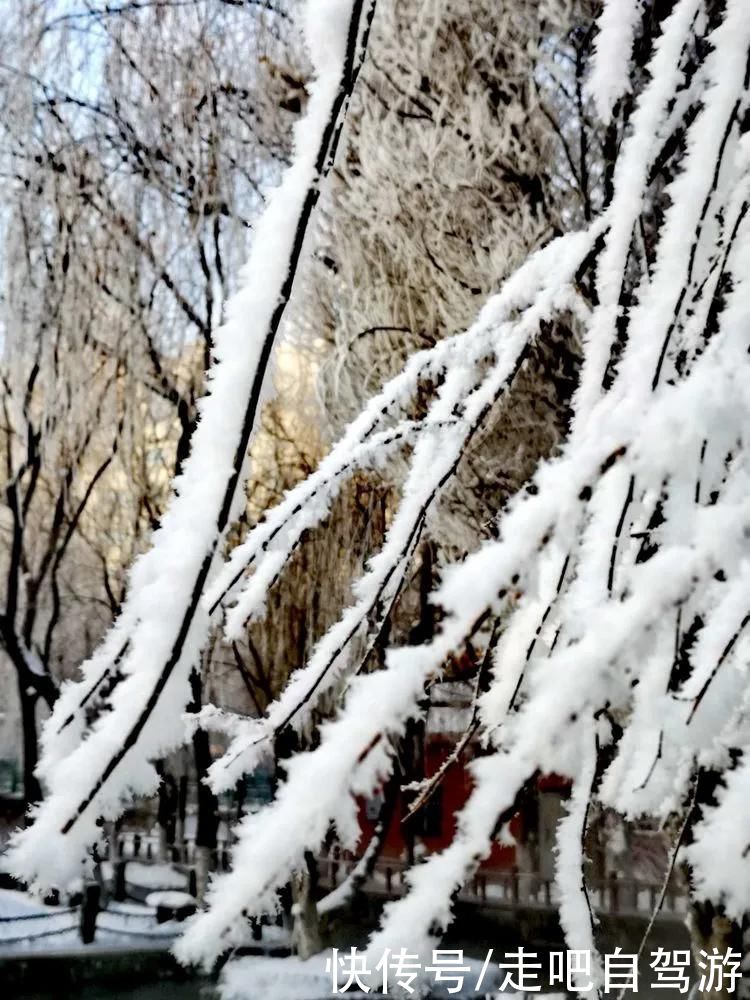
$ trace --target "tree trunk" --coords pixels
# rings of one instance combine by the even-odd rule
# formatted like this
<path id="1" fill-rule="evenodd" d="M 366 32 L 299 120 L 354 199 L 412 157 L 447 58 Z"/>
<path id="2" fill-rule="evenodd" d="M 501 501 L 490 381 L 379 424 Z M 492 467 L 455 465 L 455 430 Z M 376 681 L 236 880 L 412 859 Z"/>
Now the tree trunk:
<path id="1" fill-rule="evenodd" d="M 196 899 L 200 902 L 205 898 L 205 894 L 208 886 L 209 876 L 213 866 L 214 850 L 206 846 L 196 844 L 194 865 L 195 869 L 195 891 Z"/>
<path id="2" fill-rule="evenodd" d="M 429 642 L 435 635 L 435 608 L 429 599 L 434 585 L 434 544 L 426 539 L 421 545 L 421 560 L 419 578 L 419 618 L 409 635 L 409 644 L 419 645 Z M 400 753 L 404 768 L 403 783 L 407 785 L 421 782 L 424 778 L 425 768 L 425 719 L 408 719 Z M 402 833 L 405 841 L 406 861 L 410 867 L 415 863 L 417 852 L 417 836 L 422 831 L 424 818 L 421 810 L 402 823 Z M 404 814 L 408 815 L 410 807 L 414 801 L 416 793 L 410 792 L 403 795 Z"/>
<path id="3" fill-rule="evenodd" d="M 306 857 L 307 866 L 304 871 L 295 873 L 292 882 L 292 915 L 293 919 L 292 934 L 292 948 L 296 955 L 304 961 L 322 950 L 322 942 L 318 911 L 314 897 L 317 868 L 314 858 L 308 853 Z"/>
<path id="4" fill-rule="evenodd" d="M 23 682 L 19 673 L 19 694 L 21 713 L 23 753 L 23 775 L 24 801 L 27 812 L 29 806 L 40 801 L 42 797 L 42 791 L 41 786 L 35 774 L 38 758 L 38 740 L 36 711 L 37 699 L 38 695 Z"/>
<path id="5" fill-rule="evenodd" d="M 176 838 L 177 843 L 182 844 L 186 842 L 187 838 L 186 820 L 189 782 L 188 773 L 184 769 L 179 777 L 177 785 L 178 789 L 177 803 Z M 189 768 L 189 763 L 183 762 L 184 767 Z"/>
<path id="6" fill-rule="evenodd" d="M 38 699 L 42 698 L 49 709 L 53 708 L 59 693 L 56 684 L 42 662 L 22 645 L 5 616 L 0 615 L 0 644 L 16 670 L 22 729 L 24 802 L 27 807 L 42 800 L 42 788 L 34 773 L 38 762 L 38 725 L 36 711 Z"/>
<path id="7" fill-rule="evenodd" d="M 425 728 L 423 720 L 407 719 L 405 734 L 400 745 L 400 755 L 403 766 L 403 774 L 402 778 L 404 785 L 419 783 L 424 779 L 424 744 Z M 412 791 L 403 791 L 402 796 L 403 818 L 401 828 L 405 846 L 405 861 L 411 868 L 417 857 L 417 837 L 422 832 L 424 816 L 422 809 L 409 816 L 409 812 L 417 793 Z"/>
<path id="8" fill-rule="evenodd" d="M 159 828 L 159 839 L 158 852 L 160 861 L 165 862 L 169 860 L 169 848 L 174 846 L 176 826 L 177 800 L 177 789 L 174 777 L 165 767 L 164 761 L 158 761 L 156 767 L 162 779 L 158 791 L 157 820 Z"/>
<path id="9" fill-rule="evenodd" d="M 166 829 L 162 824 L 158 824 L 158 834 L 157 857 L 158 861 L 163 864 L 167 863 L 170 859 L 169 852 L 169 845 L 167 841 L 167 833 Z"/>
<path id="10" fill-rule="evenodd" d="M 197 783 L 198 812 L 195 844 L 196 848 L 196 884 L 198 901 L 202 901 L 206 890 L 211 863 L 217 847 L 217 837 L 219 821 L 219 806 L 218 799 L 206 783 L 206 779 L 212 760 L 208 734 L 205 730 L 197 728 L 192 740 Z M 202 706 L 202 681 L 198 671 L 193 671 L 191 678 L 192 700 L 188 710 L 197 713 Z"/>

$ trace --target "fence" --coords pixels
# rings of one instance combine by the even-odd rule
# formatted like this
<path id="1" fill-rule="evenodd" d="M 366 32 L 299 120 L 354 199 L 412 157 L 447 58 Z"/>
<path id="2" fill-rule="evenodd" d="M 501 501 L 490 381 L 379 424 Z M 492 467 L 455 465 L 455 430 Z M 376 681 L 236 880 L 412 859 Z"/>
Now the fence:
<path id="1" fill-rule="evenodd" d="M 194 841 L 188 840 L 166 846 L 166 857 L 160 858 L 160 846 L 158 838 L 154 834 L 131 832 L 120 833 L 111 845 L 107 844 L 99 853 L 100 860 L 136 860 L 154 864 L 162 860 L 182 868 L 195 866 L 197 849 Z M 230 849 L 226 840 L 218 839 L 216 848 L 212 850 L 212 869 L 226 871 L 230 868 Z"/>
<path id="2" fill-rule="evenodd" d="M 674 879 L 669 882 L 662 901 L 663 884 L 656 881 L 612 876 L 603 880 L 592 880 L 586 884 L 592 908 L 602 914 L 649 916 L 659 908 L 658 917 L 665 918 L 685 916 L 687 901 L 684 887 Z M 480 870 L 459 894 L 460 901 L 501 909 L 525 907 L 553 910 L 559 905 L 555 881 L 538 873 L 520 871 L 516 869 Z M 376 896 L 397 897 L 405 892 L 404 863 L 397 859 L 380 858 L 371 874 L 361 887 L 365 893 Z M 118 837 L 113 849 L 119 859 L 154 861 L 158 850 L 157 839 L 151 835 L 125 832 Z M 351 859 L 317 858 L 321 885 L 332 890 L 350 873 L 356 862 Z M 195 862 L 196 848 L 192 840 L 168 847 L 170 862 L 190 872 Z M 213 854 L 213 868 L 227 872 L 231 865 L 230 848 L 226 841 L 220 840 Z"/>
<path id="3" fill-rule="evenodd" d="M 668 884 L 662 901 L 663 883 L 614 877 L 587 883 L 587 889 L 592 908 L 601 914 L 650 917 L 659 907 L 658 916 L 662 918 L 683 917 L 686 911 L 687 901 L 684 889 L 674 881 Z M 555 910 L 559 907 L 557 889 L 553 880 L 536 873 L 508 870 L 482 870 L 461 889 L 458 897 L 461 901 L 485 907 L 510 910 L 522 907 L 543 910 Z M 380 858 L 361 888 L 367 894 L 392 898 L 400 896 L 406 891 L 405 872 L 407 866 L 397 859 Z M 320 858 L 318 862 L 321 884 L 330 889 L 335 888 L 348 876 L 355 865 L 355 861 Z"/>
<path id="4" fill-rule="evenodd" d="M 15 921 L 30 921 L 26 926 L 38 937 L 69 933 L 77 927 L 82 940 L 87 940 L 100 931 L 135 938 L 170 936 L 149 928 L 157 926 L 155 913 L 137 913 L 116 908 L 113 904 L 102 910 L 93 895 L 85 895 L 80 907 L 55 910 L 42 914 L 0 919 L 0 949 L 7 943 L 28 940 L 29 935 L 19 933 L 14 939 L 3 935 L 3 925 Z M 672 880 L 665 889 L 660 882 L 614 877 L 591 881 L 586 885 L 591 906 L 599 914 L 682 919 L 688 907 L 684 887 Z M 524 908 L 542 911 L 556 911 L 559 903 L 555 881 L 538 873 L 520 871 L 516 869 L 490 870 L 482 869 L 460 891 L 458 898 L 463 902 L 492 909 L 511 910 Z M 124 885 L 129 860 L 155 864 L 160 860 L 158 839 L 152 834 L 125 831 L 99 856 L 112 862 L 114 898 L 121 901 L 125 898 Z M 398 859 L 380 858 L 360 889 L 368 895 L 395 898 L 406 892 L 405 864 Z M 195 895 L 196 846 L 192 840 L 167 848 L 169 864 L 185 874 L 188 891 Z M 356 863 L 353 859 L 317 858 L 321 888 L 331 890 L 345 880 Z M 230 866 L 230 849 L 226 841 L 220 841 L 213 853 L 213 868 L 226 871 Z M 52 921 L 51 926 L 41 926 L 44 920 Z M 67 914 L 68 923 L 59 919 Z"/>

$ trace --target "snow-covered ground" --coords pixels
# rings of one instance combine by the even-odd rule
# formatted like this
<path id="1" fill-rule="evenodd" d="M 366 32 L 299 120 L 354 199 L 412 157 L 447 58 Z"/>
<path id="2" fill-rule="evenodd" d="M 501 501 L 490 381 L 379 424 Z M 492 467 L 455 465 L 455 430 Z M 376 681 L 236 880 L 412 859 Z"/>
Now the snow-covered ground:
<path id="1" fill-rule="evenodd" d="M 25 893 L 11 890 L 0 890 L 0 919 L 16 917 L 26 917 L 33 914 L 46 912 L 52 908 L 46 907 Z"/>
<path id="2" fill-rule="evenodd" d="M 168 947 L 183 927 L 176 922 L 156 923 L 155 909 L 149 907 L 125 903 L 112 903 L 98 915 L 95 942 L 90 945 L 82 945 L 80 933 L 80 909 L 65 906 L 53 907 L 47 906 L 24 893 L 10 890 L 0 890 L 0 958 L 18 954 L 89 951 L 93 948 L 123 950 Z"/>
<path id="3" fill-rule="evenodd" d="M 180 890 L 184 891 L 188 883 L 187 875 L 167 864 L 153 863 L 146 863 L 134 860 L 127 860 L 126 869 L 126 881 L 131 884 L 154 891 L 161 890 Z M 113 866 L 111 862 L 103 862 L 101 867 L 103 879 L 110 881 L 113 877 Z"/>
<path id="4" fill-rule="evenodd" d="M 98 916 L 95 943 L 82 945 L 79 928 L 80 910 L 65 906 L 50 907 L 22 892 L 0 889 L 0 959 L 32 953 L 50 955 L 86 954 L 92 951 L 166 949 L 185 926 L 173 922 L 157 925 L 154 908 L 130 902 L 109 904 Z M 332 996 L 332 976 L 327 964 L 332 952 L 326 951 L 308 960 L 251 956 L 231 960 L 223 970 L 218 988 L 221 1000 L 319 1000 Z M 478 994 L 472 989 L 482 971 L 482 963 L 466 958 L 465 987 L 458 993 L 448 994 L 446 984 L 434 983 L 429 985 L 431 997 L 455 996 L 461 998 L 490 995 L 498 991 L 497 970 L 486 969 L 481 990 Z M 288 943 L 288 932 L 276 927 L 262 927 L 265 945 Z M 363 992 L 350 988 L 345 993 L 354 1000 L 366 996 Z M 369 996 L 378 996 L 377 985 L 373 983 Z M 397 988 L 392 995 L 402 995 Z"/>
<path id="5" fill-rule="evenodd" d="M 84 954 L 96 949 L 104 951 L 124 950 L 168 949 L 186 925 L 175 921 L 157 923 L 155 906 L 131 902 L 110 902 L 97 916 L 95 942 L 87 945 L 82 944 L 80 932 L 80 909 L 67 906 L 48 906 L 23 891 L 0 890 L 0 959 L 25 954 Z M 289 935 L 285 929 L 274 926 L 263 926 L 261 943 L 272 948 L 289 944 Z M 170 905 L 183 905 L 190 897 L 183 893 L 173 891 L 158 894 L 175 897 Z"/>
<path id="6" fill-rule="evenodd" d="M 244 957 L 230 961 L 223 970 L 219 985 L 221 1000 L 322 1000 L 333 995 L 331 973 L 325 964 L 331 952 L 324 952 L 305 961 L 295 958 Z M 472 988 L 481 975 L 482 963 L 468 957 L 464 963 L 470 970 L 466 974 L 464 987 L 458 992 L 449 992 L 450 983 L 426 982 L 430 998 L 456 997 L 465 998 L 499 995 L 498 971 L 487 970 L 479 993 Z M 343 995 L 354 1000 L 381 996 L 374 984 L 368 994 L 353 988 L 347 989 Z M 421 996 L 417 987 L 412 995 L 397 987 L 388 994 L 397 997 Z M 521 1000 L 521 995 L 516 993 L 502 993 L 504 998 Z M 563 994 L 545 994 L 545 1000 L 560 1000 Z"/>

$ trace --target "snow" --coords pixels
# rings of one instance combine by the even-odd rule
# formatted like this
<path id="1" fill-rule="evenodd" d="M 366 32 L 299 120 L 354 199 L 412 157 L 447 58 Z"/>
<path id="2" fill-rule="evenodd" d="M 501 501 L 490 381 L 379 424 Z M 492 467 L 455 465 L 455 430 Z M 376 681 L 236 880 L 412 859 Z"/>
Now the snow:
<path id="1" fill-rule="evenodd" d="M 426 732 L 434 734 L 463 734 L 468 728 L 472 718 L 472 711 L 470 707 L 443 706 L 437 707 L 431 707 L 428 712 L 426 723 Z"/>
<path id="2" fill-rule="evenodd" d="M 271 997 L 275 1000 L 317 1000 L 331 995 L 332 973 L 326 970 L 326 959 L 330 960 L 330 951 L 313 957 L 305 961 L 293 958 L 278 959 L 261 957 L 246 957 L 230 961 L 222 971 L 219 987 L 222 1000 L 264 1000 Z M 463 963 L 468 970 L 465 975 L 465 988 L 457 993 L 447 994 L 448 983 L 430 982 L 430 997 L 439 997 L 451 995 L 459 997 L 484 996 L 491 992 L 498 992 L 499 972 L 488 969 L 481 991 L 476 995 L 470 985 L 476 982 L 481 972 L 483 963 L 465 956 Z M 343 995 L 355 998 L 380 995 L 375 986 L 367 994 L 352 987 Z M 519 995 L 504 991 L 503 996 L 511 998 Z M 547 994 L 551 999 L 560 995 Z"/>
<path id="3" fill-rule="evenodd" d="M 609 122 L 613 107 L 617 100 L 630 90 L 630 60 L 637 26 L 642 14 L 641 5 L 635 0 L 606 0 L 597 21 L 598 33 L 595 42 L 595 57 L 593 69 L 587 82 L 587 93 L 593 100 L 600 118 L 605 122 Z"/>
<path id="4" fill-rule="evenodd" d="M 140 888 L 184 890 L 188 882 L 188 875 L 169 864 L 157 863 L 147 863 L 127 859 L 125 865 L 125 881 Z M 101 871 L 103 879 L 110 882 L 114 879 L 114 865 L 107 860 L 101 863 Z M 123 907 L 130 905 L 125 902 L 117 905 Z"/>
<path id="5" fill-rule="evenodd" d="M 324 956 L 316 956 L 306 961 L 290 958 L 280 959 L 253 957 L 238 959 L 228 963 L 222 972 L 220 988 L 222 1000 L 262 1000 L 273 995 L 274 1000 L 316 1000 L 329 994 L 331 981 L 330 973 L 326 973 Z"/>
<path id="6" fill-rule="evenodd" d="M 125 870 L 125 877 L 127 882 L 146 888 L 183 890 L 187 884 L 187 875 L 166 864 L 148 864 L 136 861 L 128 861 Z"/>
<path id="7" fill-rule="evenodd" d="M 43 915 L 50 912 L 54 912 L 55 908 L 46 906 L 30 897 L 24 892 L 13 890 L 0 890 L 0 918 L 6 918 L 39 914 Z"/>

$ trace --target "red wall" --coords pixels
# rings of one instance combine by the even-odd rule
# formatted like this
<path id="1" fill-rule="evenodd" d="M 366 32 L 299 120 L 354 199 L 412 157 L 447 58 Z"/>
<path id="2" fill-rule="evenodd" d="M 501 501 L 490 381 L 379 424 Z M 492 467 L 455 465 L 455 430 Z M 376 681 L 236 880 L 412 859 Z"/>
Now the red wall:
<path id="1" fill-rule="evenodd" d="M 470 774 L 463 759 L 451 765 L 443 779 L 433 801 L 424 806 L 424 810 L 432 810 L 432 819 L 439 812 L 438 832 L 431 835 L 430 830 L 417 833 L 417 842 L 422 842 L 428 854 L 440 850 L 448 846 L 455 837 L 457 816 L 469 796 L 472 785 Z M 383 844 L 382 857 L 404 860 L 406 844 L 403 833 L 402 818 L 404 814 L 403 801 L 398 801 Z M 433 736 L 426 741 L 424 752 L 425 777 L 429 778 L 435 774 L 455 746 L 455 741 Z M 494 843 L 490 855 L 482 864 L 483 868 L 504 869 L 511 868 L 515 861 L 515 847 Z M 360 804 L 360 825 L 363 832 L 362 847 L 368 842 L 373 832 L 374 822 L 367 818 L 366 804 L 363 800 Z M 511 832 L 517 837 L 521 831 L 521 819 L 516 815 L 510 823 Z"/>

